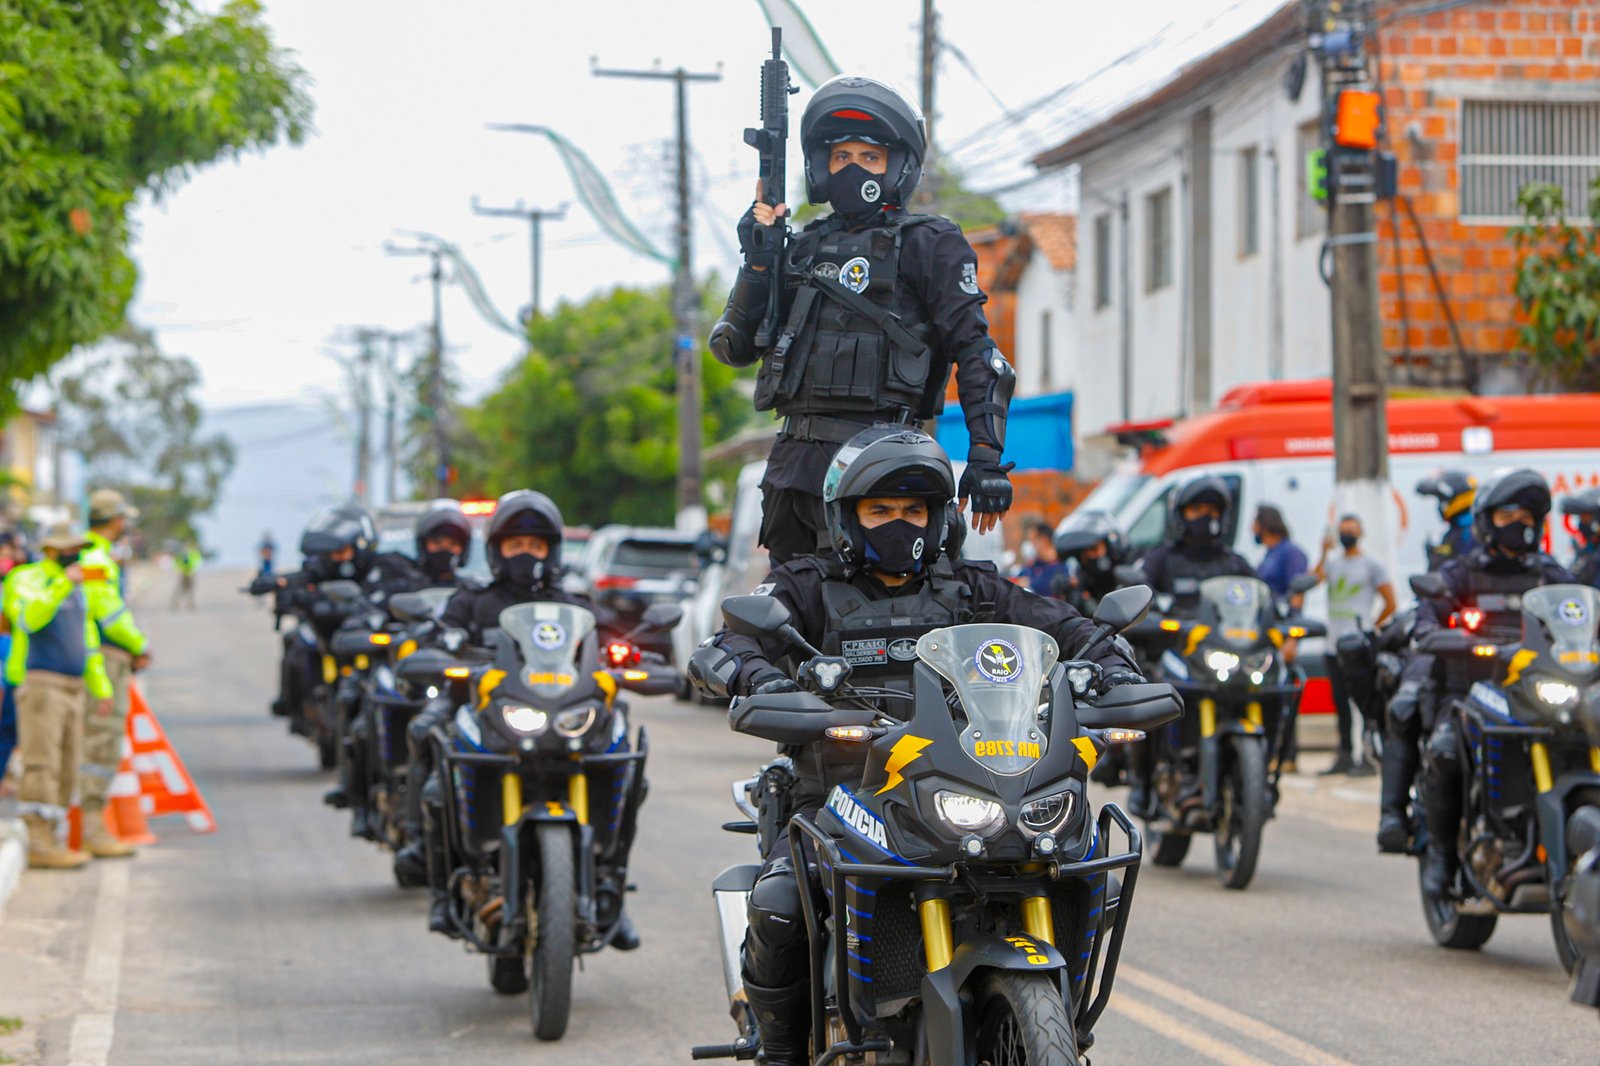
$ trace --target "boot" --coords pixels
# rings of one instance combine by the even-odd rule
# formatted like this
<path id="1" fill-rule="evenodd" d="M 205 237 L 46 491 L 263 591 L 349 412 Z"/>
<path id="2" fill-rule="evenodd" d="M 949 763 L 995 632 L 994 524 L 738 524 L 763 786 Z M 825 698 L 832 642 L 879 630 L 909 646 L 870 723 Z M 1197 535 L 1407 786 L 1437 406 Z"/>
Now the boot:
<path id="1" fill-rule="evenodd" d="M 395 854 L 393 865 L 394 876 L 400 885 L 407 888 L 422 887 L 429 884 L 428 862 L 424 851 L 421 826 L 407 823 L 401 826 L 406 842 Z"/>
<path id="2" fill-rule="evenodd" d="M 29 837 L 28 866 L 32 869 L 75 869 L 83 867 L 90 861 L 90 856 L 84 851 L 72 850 L 62 846 L 57 839 L 53 824 L 42 816 L 28 813 L 24 818 Z"/>
<path id="3" fill-rule="evenodd" d="M 625 910 L 620 916 L 616 925 L 615 931 L 610 942 L 610 946 L 622 951 L 634 951 L 640 946 L 641 940 L 634 924 Z"/>
<path id="4" fill-rule="evenodd" d="M 1451 760 L 1435 757 L 1430 770 L 1426 800 L 1426 811 L 1429 839 L 1424 861 L 1421 886 L 1426 895 L 1437 898 L 1446 896 L 1455 884 L 1459 863 L 1457 844 L 1463 813 L 1459 774 L 1449 772 L 1456 768 Z"/>
<path id="5" fill-rule="evenodd" d="M 442 833 L 437 824 L 438 812 L 431 811 L 425 816 L 423 840 L 419 843 L 424 856 L 427 882 L 432 895 L 429 917 L 429 930 L 459 940 L 462 935 L 452 918 L 448 882 L 448 872 L 444 858 Z"/>
<path id="6" fill-rule="evenodd" d="M 85 805 L 82 810 L 84 831 L 83 850 L 96 859 L 132 857 L 138 853 L 136 847 L 117 838 L 109 829 L 105 821 L 103 807 Z"/>
<path id="7" fill-rule="evenodd" d="M 325 792 L 323 799 L 324 804 L 336 809 L 346 809 L 350 807 L 350 802 L 345 788 L 341 785 Z"/>
<path id="8" fill-rule="evenodd" d="M 377 820 L 369 809 L 365 807 L 357 807 L 352 810 L 351 836 L 375 842 L 379 840 L 379 835 L 377 831 Z"/>
<path id="9" fill-rule="evenodd" d="M 1408 850 L 1411 835 L 1408 815 L 1409 793 L 1420 764 L 1420 755 L 1415 743 L 1391 737 L 1385 748 L 1382 763 L 1380 819 L 1377 841 L 1380 852 L 1402 854 Z"/>
<path id="10" fill-rule="evenodd" d="M 1333 763 L 1327 768 L 1319 772 L 1317 776 L 1341 776 L 1349 774 L 1355 765 L 1350 753 L 1346 751 L 1339 751 Z"/>
<path id="11" fill-rule="evenodd" d="M 461 933 L 456 927 L 450 912 L 450 901 L 447 893 L 436 890 L 430 908 L 428 925 L 431 932 L 441 934 L 454 939 L 461 939 Z"/>
<path id="12" fill-rule="evenodd" d="M 761 1062 L 768 1066 L 805 1066 L 811 1060 L 807 1052 L 809 1041 L 809 1011 L 807 983 L 804 979 L 784 988 L 772 989 L 751 984 L 747 975 L 744 979 L 744 993 L 756 1019 L 761 1039 Z"/>

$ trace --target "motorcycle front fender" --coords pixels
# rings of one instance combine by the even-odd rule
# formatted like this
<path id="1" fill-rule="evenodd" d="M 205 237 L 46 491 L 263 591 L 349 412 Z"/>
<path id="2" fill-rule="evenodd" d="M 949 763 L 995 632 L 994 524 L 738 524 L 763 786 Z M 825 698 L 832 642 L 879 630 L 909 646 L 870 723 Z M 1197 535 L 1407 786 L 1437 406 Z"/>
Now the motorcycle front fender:
<path id="1" fill-rule="evenodd" d="M 1546 863 L 1551 886 L 1559 885 L 1567 878 L 1574 857 L 1568 848 L 1567 827 L 1570 794 L 1579 789 L 1600 789 L 1600 776 L 1592 773 L 1570 773 L 1557 776 L 1550 792 L 1537 795 L 1536 808 L 1540 839 L 1547 852 Z"/>
<path id="2" fill-rule="evenodd" d="M 1218 724 L 1215 734 L 1211 737 L 1202 739 L 1200 749 L 1202 779 L 1207 807 L 1213 809 L 1220 801 L 1220 788 L 1221 776 L 1224 769 L 1224 745 L 1240 741 L 1265 744 L 1267 738 L 1262 732 L 1247 732 L 1239 720 L 1232 720 Z"/>
<path id="3" fill-rule="evenodd" d="M 966 1016 L 961 993 L 975 975 L 988 970 L 1004 970 L 1051 973 L 1061 986 L 1066 974 L 1066 959 L 1052 946 L 1019 935 L 1007 940 L 993 933 L 963 943 L 955 949 L 950 965 L 923 977 L 921 995 L 930 1066 L 956 1066 L 971 1061 L 975 1051 L 975 1027 Z"/>
<path id="4" fill-rule="evenodd" d="M 517 823 L 501 829 L 500 848 L 504 913 L 508 915 L 521 915 L 524 910 L 524 891 L 531 872 L 531 865 L 539 851 L 535 836 L 539 826 L 545 824 L 568 824 L 574 832 L 579 828 L 576 815 L 563 805 L 559 813 L 548 808 L 530 804 Z M 580 864 L 589 861 L 586 848 L 579 848 L 576 857 Z M 584 878 L 584 868 L 580 865 L 577 873 L 581 882 Z"/>

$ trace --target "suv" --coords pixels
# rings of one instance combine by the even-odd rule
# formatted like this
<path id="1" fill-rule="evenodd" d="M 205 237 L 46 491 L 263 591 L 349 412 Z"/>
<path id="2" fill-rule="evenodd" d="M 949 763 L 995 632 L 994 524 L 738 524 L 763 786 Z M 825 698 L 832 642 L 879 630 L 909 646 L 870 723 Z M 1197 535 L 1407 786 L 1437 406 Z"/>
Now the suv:
<path id="1" fill-rule="evenodd" d="M 698 588 L 701 565 L 697 534 L 666 528 L 607 525 L 596 531 L 586 549 L 584 563 L 590 598 L 617 613 L 625 626 L 635 625 L 646 608 L 657 602 L 681 603 L 693 596 Z M 649 648 L 671 657 L 670 639 L 663 634 L 661 646 Z"/>

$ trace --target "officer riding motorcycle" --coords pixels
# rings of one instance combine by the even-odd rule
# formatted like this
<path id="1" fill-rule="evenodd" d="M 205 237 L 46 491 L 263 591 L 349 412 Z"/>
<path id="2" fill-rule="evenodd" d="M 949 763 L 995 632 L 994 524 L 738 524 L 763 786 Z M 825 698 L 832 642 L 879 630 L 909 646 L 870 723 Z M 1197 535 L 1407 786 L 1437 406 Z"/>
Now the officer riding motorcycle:
<path id="1" fill-rule="evenodd" d="M 775 564 L 818 551 L 827 538 L 821 495 L 823 476 L 837 448 L 872 423 L 914 424 L 939 414 L 952 365 L 971 442 L 957 497 L 972 503 L 974 528 L 986 533 L 1011 506 L 1010 464 L 1000 463 L 1015 372 L 989 335 L 974 253 L 957 225 L 944 218 L 905 211 L 920 180 L 927 145 L 924 119 L 917 107 L 892 87 L 867 76 L 836 76 L 816 89 L 799 124 L 809 202 L 834 208 L 788 240 L 777 279 L 772 276 L 773 257 L 757 249 L 758 238 L 784 226 L 783 205 L 756 202 L 738 225 L 745 261 L 709 344 L 715 357 L 740 368 L 761 361 L 754 396 L 757 410 L 778 412 L 785 419 L 764 475 L 762 540 Z M 770 302 L 772 284 L 783 286 L 774 309 Z"/>
<path id="2" fill-rule="evenodd" d="M 1057 551 L 1063 559 L 1071 561 L 1072 567 L 1064 597 L 1082 614 L 1090 617 L 1101 599 L 1120 586 L 1115 570 L 1125 559 L 1122 531 L 1114 517 L 1103 511 L 1078 511 L 1066 517 L 1057 528 L 1054 539 Z"/>
<path id="3" fill-rule="evenodd" d="M 1158 594 L 1170 598 L 1162 613 L 1174 619 L 1192 619 L 1201 607 L 1200 587 L 1206 579 L 1222 576 L 1256 576 L 1253 566 L 1224 542 L 1234 501 L 1226 483 L 1217 476 L 1201 476 L 1190 481 L 1174 492 L 1170 504 L 1167 542 L 1150 549 L 1126 575 L 1130 582 L 1147 584 Z M 1162 741 L 1157 737 L 1135 746 L 1130 753 L 1133 773 L 1128 807 L 1136 816 L 1145 817 L 1153 812 L 1152 779 L 1155 755 L 1153 745 Z M 1148 662 L 1157 660 L 1161 650 L 1148 647 L 1137 637 L 1132 638 Z"/>
<path id="4" fill-rule="evenodd" d="M 799 558 L 775 569 L 756 592 L 774 597 L 786 607 L 799 634 L 822 651 L 849 664 L 851 682 L 907 691 L 921 635 L 942 627 L 988 621 L 1030 626 L 1055 637 L 1063 649 L 1077 650 L 1097 629 L 1064 602 L 1030 594 L 1002 579 L 991 564 L 951 559 L 946 552 L 948 503 L 957 490 L 950 462 L 936 442 L 914 429 L 880 425 L 859 433 L 841 448 L 829 468 L 824 485 L 825 516 L 832 550 L 825 556 Z M 764 1061 L 771 1066 L 808 1062 L 808 967 L 801 891 L 814 891 L 809 876 L 803 889 L 786 850 L 771 832 L 763 839 L 765 864 L 751 892 L 742 962 L 743 987 L 759 1028 Z M 758 638 L 722 630 L 694 655 L 690 676 L 707 691 L 743 695 L 799 691 L 811 667 L 777 636 Z M 821 744 L 792 749 L 766 772 L 764 788 L 779 811 L 763 811 L 763 824 L 782 827 L 795 812 L 815 814 L 823 805 L 829 758 L 838 758 L 837 745 Z M 1125 644 L 1104 642 L 1095 654 L 1106 687 L 1141 680 Z"/>
<path id="5" fill-rule="evenodd" d="M 1436 544 L 1430 542 L 1427 547 L 1428 567 L 1429 572 L 1437 571 L 1449 559 L 1466 557 L 1474 547 L 1473 529 L 1474 523 L 1472 508 L 1477 482 L 1475 478 L 1461 470 L 1444 470 L 1419 482 L 1416 487 L 1417 494 L 1436 499 L 1440 518 L 1448 526 L 1440 541 Z"/>
<path id="6" fill-rule="evenodd" d="M 1478 490 L 1472 507 L 1473 529 L 1479 547 L 1466 557 L 1448 560 L 1437 571 L 1446 589 L 1443 595 L 1421 601 L 1413 634 L 1418 640 L 1448 623 L 1451 614 L 1472 609 L 1482 615 L 1475 629 L 1493 643 L 1516 643 L 1522 632 L 1522 594 L 1541 585 L 1571 582 L 1571 574 L 1538 548 L 1552 500 L 1547 483 L 1533 470 L 1519 469 L 1504 474 Z M 1422 876 L 1422 892 L 1431 897 L 1441 897 L 1455 880 L 1458 855 L 1455 845 L 1463 816 L 1460 744 L 1453 717 L 1444 716 L 1434 725 L 1428 742 L 1424 800 L 1429 838 Z M 1423 670 L 1431 671 L 1431 656 L 1418 654 L 1406 671 L 1409 680 Z M 1386 806 L 1391 797 L 1386 794 L 1380 841 L 1395 812 Z M 1391 784 L 1386 760 L 1384 786 Z"/>
<path id="7" fill-rule="evenodd" d="M 1564 497 L 1561 504 L 1562 513 L 1573 517 L 1577 533 L 1575 541 L 1576 553 L 1569 569 L 1578 583 L 1600 588 L 1600 488 L 1593 488 Z"/>

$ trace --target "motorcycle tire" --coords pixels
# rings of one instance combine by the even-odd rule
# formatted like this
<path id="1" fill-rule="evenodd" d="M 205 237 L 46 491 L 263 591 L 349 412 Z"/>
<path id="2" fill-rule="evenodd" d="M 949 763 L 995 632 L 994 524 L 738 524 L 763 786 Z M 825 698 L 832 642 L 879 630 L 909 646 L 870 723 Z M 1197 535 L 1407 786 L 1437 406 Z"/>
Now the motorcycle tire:
<path id="1" fill-rule="evenodd" d="M 1220 814 L 1214 838 L 1218 876 L 1224 887 L 1235 890 L 1245 889 L 1252 879 L 1258 862 L 1263 833 L 1268 814 L 1267 774 L 1265 746 L 1256 740 L 1235 738 L 1227 749 L 1228 764 L 1221 776 Z"/>
<path id="2" fill-rule="evenodd" d="M 528 991 L 530 984 L 527 969 L 529 964 L 525 956 L 489 956 L 487 960 L 490 985 L 495 991 L 502 994 L 513 995 Z"/>
<path id="3" fill-rule="evenodd" d="M 1188 853 L 1192 839 L 1192 834 L 1175 832 L 1161 832 L 1153 828 L 1150 823 L 1146 823 L 1146 839 L 1151 842 L 1150 853 L 1153 864 L 1160 867 L 1177 867 L 1182 864 Z"/>
<path id="4" fill-rule="evenodd" d="M 1477 914 L 1461 913 L 1455 900 L 1444 898 L 1433 898 L 1422 892 L 1423 911 L 1431 934 L 1438 945 L 1449 950 L 1478 950 L 1489 940 L 1495 929 L 1498 918 L 1497 913 Z M 1423 866 L 1419 863 L 1419 886 Z"/>
<path id="5" fill-rule="evenodd" d="M 1079 1066 L 1077 1037 L 1071 1014 L 1063 998 L 1060 986 L 1050 975 L 993 970 L 980 985 L 976 1060 L 994 1066 Z"/>
<path id="6" fill-rule="evenodd" d="M 576 945 L 576 876 L 573 838 L 570 830 L 564 824 L 543 824 L 537 830 L 540 864 L 538 884 L 530 887 L 538 900 L 529 992 L 531 1018 L 535 1036 L 542 1041 L 558 1041 L 566 1032 L 570 1011 L 572 976 Z"/>
<path id="7" fill-rule="evenodd" d="M 1570 975 L 1576 968 L 1582 953 L 1569 932 L 1569 913 L 1567 904 L 1564 900 L 1559 907 L 1553 907 L 1551 913 L 1552 934 L 1558 958 L 1566 972 Z M 1574 824 L 1582 810 L 1587 807 L 1600 808 L 1600 791 L 1592 789 L 1582 789 L 1574 792 L 1570 799 L 1572 810 L 1564 829 L 1570 847 L 1575 835 Z M 1569 868 L 1563 872 L 1563 879 L 1570 883 L 1578 856 L 1569 854 Z"/>

